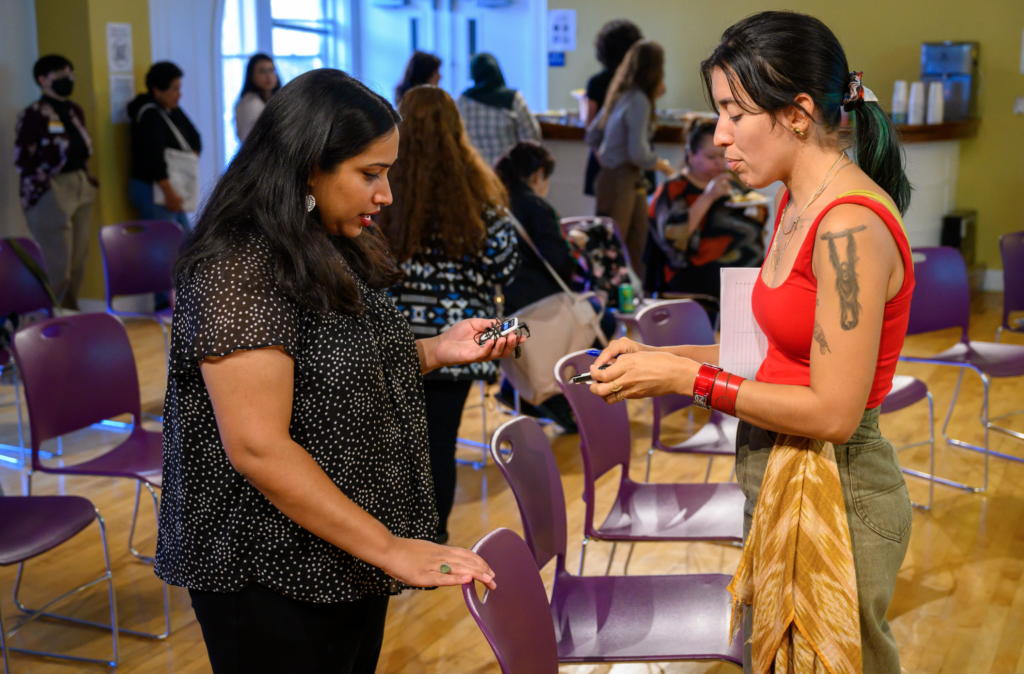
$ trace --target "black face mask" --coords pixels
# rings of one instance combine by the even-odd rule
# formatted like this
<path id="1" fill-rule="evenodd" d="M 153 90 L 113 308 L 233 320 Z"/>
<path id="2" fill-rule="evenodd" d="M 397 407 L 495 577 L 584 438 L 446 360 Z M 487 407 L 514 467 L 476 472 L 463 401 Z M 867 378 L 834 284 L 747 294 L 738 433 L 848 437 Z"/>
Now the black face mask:
<path id="1" fill-rule="evenodd" d="M 69 77 L 65 77 L 58 79 L 51 82 L 51 87 L 58 96 L 67 97 L 71 95 L 74 85 L 74 81 Z"/>

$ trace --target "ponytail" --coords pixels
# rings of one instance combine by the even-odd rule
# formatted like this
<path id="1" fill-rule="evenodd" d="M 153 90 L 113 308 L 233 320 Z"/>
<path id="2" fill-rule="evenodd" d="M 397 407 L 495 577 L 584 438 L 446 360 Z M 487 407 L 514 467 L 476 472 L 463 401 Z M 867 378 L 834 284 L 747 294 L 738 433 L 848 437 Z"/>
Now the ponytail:
<path id="1" fill-rule="evenodd" d="M 548 150 L 538 143 L 533 141 L 520 141 L 498 160 L 494 168 L 495 172 L 507 188 L 512 188 L 517 182 L 527 182 L 536 171 L 542 169 L 545 177 L 550 176 L 554 169 L 554 158 Z"/>
<path id="2" fill-rule="evenodd" d="M 858 166 L 891 197 L 900 213 L 904 214 L 909 207 L 912 188 L 905 172 L 905 154 L 896 127 L 876 102 L 863 102 L 854 108 L 854 144 Z"/>

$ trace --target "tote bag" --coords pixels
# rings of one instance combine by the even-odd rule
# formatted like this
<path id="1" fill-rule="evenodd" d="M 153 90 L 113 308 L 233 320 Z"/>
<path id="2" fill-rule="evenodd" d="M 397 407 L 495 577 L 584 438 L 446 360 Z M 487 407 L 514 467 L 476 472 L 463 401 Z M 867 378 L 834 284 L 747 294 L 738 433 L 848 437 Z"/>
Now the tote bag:
<path id="1" fill-rule="evenodd" d="M 524 346 L 519 359 L 507 358 L 501 361 L 501 370 L 519 393 L 521 398 L 535 406 L 561 392 L 555 377 L 555 367 L 559 359 L 569 353 L 588 348 L 597 340 L 606 345 L 607 341 L 600 327 L 600 314 L 589 300 L 597 297 L 595 293 L 574 293 L 542 256 L 520 223 L 515 221 L 517 232 L 538 257 L 563 290 L 522 308 L 515 315 L 530 328 L 531 338 Z"/>
<path id="2" fill-rule="evenodd" d="M 189 213 L 197 211 L 200 188 L 199 173 L 199 159 L 177 127 L 162 108 L 153 103 L 148 103 L 139 110 L 136 119 L 140 121 L 144 111 L 151 107 L 157 109 L 172 132 L 182 150 L 168 148 L 164 148 L 164 157 L 167 168 L 169 182 L 183 202 L 182 209 Z M 166 196 L 158 184 L 153 183 L 153 197 L 155 205 L 166 205 Z"/>

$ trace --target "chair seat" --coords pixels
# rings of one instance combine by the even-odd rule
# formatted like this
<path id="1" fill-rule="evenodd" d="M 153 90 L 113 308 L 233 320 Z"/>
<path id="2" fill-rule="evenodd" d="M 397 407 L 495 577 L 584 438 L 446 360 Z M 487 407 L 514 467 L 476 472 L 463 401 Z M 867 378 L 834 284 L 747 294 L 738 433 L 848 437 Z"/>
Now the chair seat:
<path id="1" fill-rule="evenodd" d="M 65 466 L 42 466 L 42 472 L 55 473 L 70 475 L 85 475 L 127 478 L 141 480 L 159 489 L 162 484 L 162 433 L 149 431 L 137 426 L 126 440 L 101 456 L 81 463 Z"/>
<path id="2" fill-rule="evenodd" d="M 669 452 L 688 453 L 694 453 L 708 455 L 735 456 L 736 450 L 736 439 L 739 419 L 715 411 L 711 412 L 707 423 L 696 433 L 684 442 L 674 445 L 666 445 L 657 439 L 654 444 L 660 450 Z"/>
<path id="3" fill-rule="evenodd" d="M 606 520 L 596 532 L 587 532 L 590 537 L 606 540 L 652 541 L 683 540 L 742 540 L 744 495 L 737 483 L 677 483 L 673 484 L 641 483 L 626 479 L 622 483 L 614 505 Z"/>
<path id="4" fill-rule="evenodd" d="M 732 577 L 725 574 L 646 576 L 578 576 L 562 573 L 556 577 L 552 599 L 552 609 L 558 641 L 558 659 L 560 663 L 696 660 L 724 660 L 742 665 L 742 636 L 738 635 L 730 641 L 731 598 L 726 588 Z"/>
<path id="5" fill-rule="evenodd" d="M 0 496 L 0 566 L 6 566 L 30 559 L 46 552 L 69 540 L 89 525 L 96 517 L 95 508 L 89 500 L 76 496 Z"/>
<path id="6" fill-rule="evenodd" d="M 898 411 L 910 406 L 926 398 L 928 393 L 927 385 L 922 381 L 913 377 L 901 375 L 896 375 L 893 379 L 892 389 L 883 401 L 880 408 L 880 414 L 886 414 Z"/>
<path id="7" fill-rule="evenodd" d="M 969 365 L 989 376 L 998 378 L 1024 376 L 1024 346 L 1012 344 L 971 341 L 967 343 L 962 342 L 939 354 L 925 358 L 908 358 L 904 360 L 921 362 L 944 363 L 956 365 Z"/>

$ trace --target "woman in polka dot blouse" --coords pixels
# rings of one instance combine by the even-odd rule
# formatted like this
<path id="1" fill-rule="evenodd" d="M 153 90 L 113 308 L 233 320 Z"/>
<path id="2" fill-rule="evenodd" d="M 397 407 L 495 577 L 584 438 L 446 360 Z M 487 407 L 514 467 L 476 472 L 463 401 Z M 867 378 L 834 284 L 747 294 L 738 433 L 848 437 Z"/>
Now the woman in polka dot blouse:
<path id="1" fill-rule="evenodd" d="M 242 672 L 373 673 L 382 643 L 388 598 L 406 588 L 464 584 L 476 580 L 495 588 L 492 569 L 471 551 L 434 544 L 437 519 L 428 458 L 423 375 L 435 369 L 509 356 L 517 344 L 513 339 L 478 346 L 472 337 L 490 323 L 482 318 L 464 321 L 435 338 L 417 340 L 385 292 L 400 276 L 371 217 L 392 200 L 387 176 L 399 147 L 398 115 L 385 99 L 338 70 L 309 71 L 290 82 L 269 103 L 208 200 L 179 260 L 164 431 L 164 468 L 156 572 L 167 583 L 188 587 L 215 674 Z"/>

